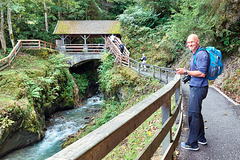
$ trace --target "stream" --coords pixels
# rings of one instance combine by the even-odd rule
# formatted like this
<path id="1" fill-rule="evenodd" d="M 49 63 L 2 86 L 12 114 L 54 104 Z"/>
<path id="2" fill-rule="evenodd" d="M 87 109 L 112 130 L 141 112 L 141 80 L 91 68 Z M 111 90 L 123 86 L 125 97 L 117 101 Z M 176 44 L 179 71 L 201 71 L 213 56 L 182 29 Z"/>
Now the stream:
<path id="1" fill-rule="evenodd" d="M 61 147 L 66 138 L 70 135 L 75 134 L 77 133 L 79 129 L 83 128 L 88 124 L 91 119 L 100 109 L 100 105 L 102 102 L 102 95 L 97 95 L 88 99 L 87 102 L 80 106 L 71 110 L 63 111 L 55 113 L 51 119 L 49 119 L 49 122 L 47 126 L 47 130 L 45 134 L 45 136 L 43 140 L 33 145 L 13 152 L 3 158 L 2 160 L 43 160 L 49 157 L 50 157 L 61 150 Z"/>

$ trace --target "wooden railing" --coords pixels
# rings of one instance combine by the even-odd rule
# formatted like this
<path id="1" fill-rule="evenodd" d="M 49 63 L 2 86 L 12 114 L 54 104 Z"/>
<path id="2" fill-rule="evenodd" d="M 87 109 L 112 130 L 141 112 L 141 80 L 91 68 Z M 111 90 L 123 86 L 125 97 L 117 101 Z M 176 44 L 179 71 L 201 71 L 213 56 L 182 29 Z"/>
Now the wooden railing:
<path id="1" fill-rule="evenodd" d="M 180 136 L 182 123 L 182 114 L 180 111 L 182 99 L 180 79 L 180 75 L 176 75 L 170 82 L 169 79 L 174 76 L 170 76 L 174 71 L 170 69 L 140 63 L 130 58 L 128 50 L 125 48 L 123 53 L 121 53 L 118 47 L 118 43 L 115 44 L 108 40 L 108 47 L 110 51 L 114 56 L 117 63 L 128 66 L 141 74 L 148 76 L 152 76 L 168 84 L 147 98 L 140 102 L 102 126 L 87 135 L 61 151 L 49 158 L 49 160 L 61 159 L 64 160 L 74 159 L 99 160 L 103 158 L 139 126 L 161 107 L 162 113 L 162 121 L 163 127 L 159 130 L 156 133 L 151 140 L 137 157 L 136 159 L 147 160 L 151 158 L 158 148 L 162 143 L 162 150 L 163 152 L 162 159 L 171 159 L 178 142 Z M 38 40 L 19 40 L 18 42 L 8 56 L 0 60 L 0 71 L 8 66 L 9 66 L 21 48 L 34 48 L 38 49 L 43 48 L 55 48 L 55 45 L 50 43 Z M 172 127 L 176 121 L 179 121 L 178 128 L 175 132 L 175 135 L 172 134 Z M 171 106 L 175 105 L 175 109 L 171 112 Z M 172 104 L 171 98 L 175 98 L 174 104 Z M 179 116 L 180 120 L 176 120 Z"/>
<path id="2" fill-rule="evenodd" d="M 125 45 L 124 48 L 123 53 L 120 52 L 119 45 L 121 43 L 119 38 L 116 37 L 114 42 L 111 41 L 109 37 L 107 37 L 106 44 L 107 51 L 108 49 L 109 51 L 115 58 L 115 60 L 117 63 L 127 65 L 128 63 L 129 58 L 130 54 L 130 53 L 126 47 Z"/>
<path id="3" fill-rule="evenodd" d="M 170 76 L 174 77 L 175 76 L 175 72 L 173 69 L 155 66 L 147 64 L 142 63 L 134 60 L 129 57 L 130 54 L 126 47 L 124 49 L 125 53 L 121 53 L 117 44 L 119 43 L 118 40 L 119 42 L 118 38 L 116 38 L 114 44 L 108 37 L 107 42 L 107 47 L 109 51 L 115 58 L 115 62 L 119 63 L 118 64 L 127 66 L 132 69 L 136 71 L 140 74 L 148 76 L 151 76 L 163 82 L 168 83 L 168 82 L 171 78 Z"/>
<path id="4" fill-rule="evenodd" d="M 151 140 L 137 157 L 138 160 L 150 160 L 160 145 L 162 144 L 162 159 L 170 159 L 173 157 L 173 153 L 178 143 L 181 134 L 182 118 L 181 106 L 182 100 L 181 85 L 180 76 L 174 74 L 172 69 L 158 67 L 145 64 L 147 69 L 142 72 L 141 69 L 146 69 L 143 64 L 129 58 L 129 56 L 121 54 L 116 44 L 114 44 L 109 40 L 107 46 L 115 58 L 116 63 L 127 65 L 141 74 L 145 75 L 149 75 L 159 79 L 161 81 L 168 83 L 168 84 L 153 94 L 105 124 L 100 127 L 49 158 L 46 160 L 53 160 L 57 159 L 66 160 L 72 159 L 91 160 L 99 160 L 105 157 L 110 152 L 138 127 L 160 108 L 162 109 L 162 128 L 158 130 Z M 178 122 L 178 127 L 173 136 L 172 132 L 172 126 Z M 175 106 L 174 110 L 171 112 L 171 106 Z M 171 99 L 175 99 L 175 100 L 173 105 Z M 171 81 L 169 81 L 169 77 L 173 77 Z M 169 76 L 169 74 L 174 76 Z M 160 117 L 161 115 L 156 115 Z"/>
<path id="5" fill-rule="evenodd" d="M 11 63 L 16 56 L 22 48 L 26 48 L 37 49 L 44 48 L 55 49 L 56 45 L 55 44 L 51 44 L 51 43 L 40 40 L 18 40 L 18 42 L 14 47 L 8 56 L 0 60 L 0 71 L 11 65 Z"/>
<path id="6" fill-rule="evenodd" d="M 150 76 L 160 80 L 161 82 L 165 82 L 167 84 L 175 75 L 175 71 L 173 69 L 169 68 L 160 67 L 147 64 L 144 64 L 140 62 L 138 62 L 130 58 L 129 57 L 128 66 L 128 67 L 145 76 Z"/>
<path id="7" fill-rule="evenodd" d="M 100 53 L 105 51 L 105 45 L 103 44 L 85 44 L 87 45 L 81 44 L 65 44 L 65 52 L 68 53 Z"/>
<path id="8" fill-rule="evenodd" d="M 171 159 L 174 151 L 178 143 L 181 131 L 182 119 L 182 114 L 180 111 L 182 98 L 180 86 L 180 78 L 178 74 L 177 76 L 165 86 L 153 94 L 124 112 L 113 119 L 69 146 L 47 159 L 48 160 L 53 160 L 57 159 L 66 160 L 72 159 L 91 160 L 99 160 L 103 158 L 120 143 L 130 134 L 141 124 L 154 113 L 160 108 L 162 109 L 162 120 L 163 127 L 159 130 L 156 133 L 140 154 L 138 155 L 136 159 L 143 160 L 149 160 L 154 154 L 159 146 L 162 144 L 162 148 L 163 152 L 162 159 Z M 177 129 L 174 136 L 172 134 L 172 128 L 177 119 L 178 115 L 180 119 L 178 125 Z M 173 96 L 175 100 L 175 109 L 171 112 L 171 100 Z M 156 115 L 160 117 L 161 115 Z"/>

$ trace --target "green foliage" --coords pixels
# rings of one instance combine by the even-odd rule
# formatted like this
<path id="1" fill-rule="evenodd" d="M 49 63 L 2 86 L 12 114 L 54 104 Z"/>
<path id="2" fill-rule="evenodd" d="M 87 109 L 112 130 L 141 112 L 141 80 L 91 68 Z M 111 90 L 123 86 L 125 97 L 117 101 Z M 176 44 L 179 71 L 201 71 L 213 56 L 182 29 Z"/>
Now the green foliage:
<path id="1" fill-rule="evenodd" d="M 31 55 L 40 57 L 44 59 L 48 59 L 50 56 L 52 57 L 51 58 L 57 57 L 56 56 L 57 54 L 58 56 L 58 51 L 49 49 L 45 48 L 47 49 L 44 49 L 34 50 L 34 53 L 32 49 L 25 49 L 22 51 L 26 54 L 30 54 Z M 59 59 L 58 57 L 58 60 L 61 60 L 61 58 Z M 53 56 L 51 56 L 51 55 L 55 55 Z"/>
<path id="2" fill-rule="evenodd" d="M 0 125 L 1 125 L 0 129 L 5 129 L 11 126 L 14 122 L 13 120 L 9 119 L 9 117 L 8 116 L 4 117 L 3 118 L 1 114 L 0 116 Z"/>
<path id="3" fill-rule="evenodd" d="M 159 17 L 153 10 L 149 9 L 151 7 L 144 6 L 148 9 L 143 8 L 145 7 L 135 6 L 137 7 L 131 7 L 126 10 L 123 14 L 118 16 L 118 18 L 121 22 L 123 31 L 122 32 L 123 37 L 123 41 L 127 43 L 127 47 L 129 48 L 131 54 L 131 57 L 136 60 L 140 59 L 142 53 L 146 53 L 145 54 L 147 58 L 147 63 L 161 66 L 165 66 L 173 61 L 173 60 L 178 54 L 175 50 L 176 43 L 172 41 L 165 40 L 167 41 L 160 41 L 167 32 L 167 25 L 162 26 L 163 21 Z M 169 46 L 173 46 L 170 49 Z M 166 14 L 166 19 L 168 19 Z"/>
<path id="4" fill-rule="evenodd" d="M 159 110 L 157 111 L 145 121 L 135 130 L 121 143 L 116 147 L 105 157 L 104 156 L 104 160 L 119 159 L 136 159 L 136 158 L 140 153 L 142 150 L 154 135 L 158 129 L 159 130 L 162 127 L 161 122 L 161 110 Z M 160 151 L 158 150 L 157 152 L 161 152 L 161 149 Z"/>
<path id="5" fill-rule="evenodd" d="M 79 93 L 80 97 L 84 97 L 84 96 L 89 85 L 89 81 L 87 73 L 82 74 L 78 74 L 74 73 L 72 74 L 77 84 L 79 91 Z"/>
<path id="6" fill-rule="evenodd" d="M 152 78 L 146 77 L 141 77 L 134 71 L 126 67 L 120 66 L 114 64 L 114 57 L 109 54 L 105 54 L 102 60 L 102 64 L 100 66 L 98 71 L 99 73 L 99 77 L 100 89 L 105 95 L 105 100 L 101 107 L 102 112 L 99 116 L 95 118 L 93 123 L 86 128 L 85 128 L 83 134 L 82 131 L 76 137 L 68 139 L 63 145 L 63 148 L 80 138 L 104 124 L 112 119 L 124 111 L 148 96 L 160 88 L 159 81 Z"/>
<path id="7" fill-rule="evenodd" d="M 158 16 L 152 11 L 154 10 L 147 9 L 149 10 L 142 8 L 144 7 L 137 6 L 133 6 L 135 7 L 130 7 L 126 10 L 125 10 L 123 14 L 119 15 L 118 18 L 123 24 L 129 27 L 135 26 L 135 25 L 139 26 L 143 26 L 153 28 L 157 25 L 158 21 Z"/>
<path id="8" fill-rule="evenodd" d="M 125 86 L 129 86 L 133 87 L 137 85 L 138 81 L 139 82 L 137 73 L 127 68 L 122 68 L 118 65 L 114 65 L 113 60 L 114 62 L 114 60 L 113 56 L 109 54 L 105 54 L 105 55 L 102 61 L 103 62 L 101 66 L 99 68 L 99 77 L 100 89 L 105 95 L 105 97 L 111 97 L 117 94 L 119 87 Z"/>
<path id="9" fill-rule="evenodd" d="M 54 30 L 58 20 L 91 20 L 114 19 L 119 14 L 123 13 L 124 9 L 129 5 L 133 4 L 133 0 L 114 0 L 110 1 L 94 0 L 70 0 L 63 0 L 59 1 L 55 0 L 51 1 L 52 0 L 43 1 L 35 0 L 15 0 L 8 4 L 8 1 L 2 2 L 4 14 L 4 23 L 6 42 L 9 48 L 11 44 L 8 32 L 7 19 L 7 8 L 10 7 L 12 11 L 11 17 L 14 39 L 16 41 L 20 39 L 38 39 L 54 43 L 54 38 L 58 38 L 58 36 L 52 34 Z M 44 1 L 47 7 L 46 9 L 48 24 L 49 31 L 46 31 L 45 27 L 44 6 Z"/>
<path id="10" fill-rule="evenodd" d="M 73 94 L 73 89 L 74 83 L 71 77 L 71 75 L 66 67 L 66 64 L 63 55 L 55 55 L 51 53 L 46 54 L 47 50 L 38 51 L 34 50 L 27 50 L 28 54 L 20 53 L 18 57 L 14 62 L 11 68 L 8 68 L 0 73 L 0 114 L 5 125 L 5 130 L 12 125 L 18 125 L 15 129 L 22 128 L 28 131 L 36 133 L 43 133 L 42 128 L 45 123 L 44 117 L 44 113 L 52 107 L 56 106 L 61 107 L 74 107 Z"/>
<path id="11" fill-rule="evenodd" d="M 234 56 L 230 57 L 229 62 L 230 63 L 225 64 L 224 68 L 225 67 L 226 68 L 222 74 L 221 76 L 223 77 L 221 82 L 219 85 L 219 87 L 221 87 L 223 92 L 230 97 L 235 101 L 238 103 L 240 102 L 240 71 L 239 67 L 240 59 L 240 54 L 235 54 Z"/>
<path id="12" fill-rule="evenodd" d="M 203 2 L 204 1 L 196 1 L 182 0 L 179 11 L 174 10 L 174 14 L 172 16 L 171 26 L 172 26 L 169 30 L 169 34 L 173 41 L 184 44 L 188 35 L 191 33 L 196 33 L 199 37 L 202 45 L 204 46 L 208 45 L 208 46 L 212 45 L 219 49 L 226 55 L 237 49 L 240 43 L 237 37 L 239 31 L 234 27 L 240 24 L 237 21 L 235 24 L 231 24 L 231 27 L 225 28 L 226 25 L 230 19 L 226 16 L 226 12 L 232 12 L 229 10 L 234 9 L 235 4 L 229 1 L 212 1 L 208 0 Z M 231 14 L 234 16 L 234 13 Z"/>
<path id="13" fill-rule="evenodd" d="M 170 17 L 171 13 L 171 8 L 174 7 L 175 7 L 175 4 L 176 6 L 178 1 L 172 0 L 160 0 L 162 1 L 156 0 L 142 0 L 138 2 L 145 8 L 147 7 L 148 8 L 152 10 L 158 15 L 159 23 L 163 24 L 164 23 L 168 21 Z"/>

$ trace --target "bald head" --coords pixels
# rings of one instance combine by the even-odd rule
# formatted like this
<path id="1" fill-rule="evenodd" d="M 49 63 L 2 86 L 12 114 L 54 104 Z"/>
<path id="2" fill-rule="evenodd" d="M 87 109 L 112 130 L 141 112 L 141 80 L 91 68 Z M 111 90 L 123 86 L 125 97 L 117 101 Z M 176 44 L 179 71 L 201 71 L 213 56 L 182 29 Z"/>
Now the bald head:
<path id="1" fill-rule="evenodd" d="M 187 45 L 190 50 L 194 53 L 196 52 L 199 46 L 199 42 L 200 42 L 197 35 L 195 34 L 190 34 L 187 39 Z"/>
<path id="2" fill-rule="evenodd" d="M 188 40 L 191 39 L 197 41 L 199 41 L 198 36 L 195 34 L 191 34 L 188 36 Z"/>

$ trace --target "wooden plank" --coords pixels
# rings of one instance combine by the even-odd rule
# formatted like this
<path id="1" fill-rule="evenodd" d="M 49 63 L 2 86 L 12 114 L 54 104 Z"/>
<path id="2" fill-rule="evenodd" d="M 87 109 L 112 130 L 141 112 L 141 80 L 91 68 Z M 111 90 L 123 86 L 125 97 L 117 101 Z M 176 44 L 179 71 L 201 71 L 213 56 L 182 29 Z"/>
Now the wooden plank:
<path id="1" fill-rule="evenodd" d="M 2 62 L 8 59 L 10 57 L 8 56 L 6 57 L 4 57 L 4 58 L 0 60 L 0 62 Z"/>
<path id="2" fill-rule="evenodd" d="M 0 69 L 0 71 L 4 69 L 9 66 L 8 63 L 4 64 Z"/>
<path id="3" fill-rule="evenodd" d="M 22 43 L 22 45 L 37 45 L 38 46 L 40 44 L 36 43 Z"/>
<path id="4" fill-rule="evenodd" d="M 169 83 L 169 86 L 164 87 L 147 98 L 140 102 L 121 114 L 99 128 L 72 144 L 68 147 L 59 152 L 53 156 L 49 158 L 49 160 L 54 159 L 69 159 L 67 158 L 75 159 L 79 159 L 83 160 L 85 159 L 89 160 L 93 159 L 96 160 L 101 159 L 105 156 L 116 146 L 133 131 L 143 122 L 158 109 L 160 108 L 166 99 L 170 99 L 168 94 L 171 89 L 174 85 L 174 83 Z"/>
<path id="5" fill-rule="evenodd" d="M 7 59 L 9 59 L 9 64 L 7 65 L 10 65 L 13 60 L 16 57 L 12 55 L 17 55 L 21 48 L 31 48 L 31 49 L 35 48 L 39 48 L 39 43 L 40 41 L 38 40 L 18 40 L 18 42 L 14 47 L 8 56 L 0 60 L 0 62 L 2 62 L 6 60 Z M 47 49 L 48 48 L 46 44 L 47 44 L 55 46 L 57 45 L 46 42 L 42 41 L 45 45 Z M 1 67 L 0 70 L 2 70 L 7 67 L 5 66 L 3 67 Z M 34 43 L 34 42 L 38 42 L 38 43 Z M 30 46 L 33 45 L 35 46 Z M 26 46 L 23 46 L 24 45 Z"/>
<path id="6" fill-rule="evenodd" d="M 79 48 L 83 49 L 83 46 L 66 46 L 67 50 L 69 48 Z"/>
<path id="7" fill-rule="evenodd" d="M 169 117 L 162 127 L 163 128 L 159 129 L 155 135 L 148 144 L 138 156 L 136 159 L 137 160 L 146 160 L 151 159 L 151 158 L 158 148 L 163 141 L 166 136 L 172 129 L 172 127 L 176 119 L 178 114 L 181 107 L 181 103 L 182 99 L 181 96 L 180 96 L 177 107 L 175 108 L 174 113 L 173 115 Z"/>
<path id="8" fill-rule="evenodd" d="M 180 139 L 182 126 L 183 118 L 183 114 L 181 111 L 180 116 L 180 124 L 179 122 L 178 128 L 176 132 L 176 134 L 173 139 L 173 141 L 169 146 L 167 150 L 163 155 L 161 159 L 164 160 L 170 160 L 172 158 L 173 152 L 174 152 L 176 147 L 177 147 L 179 139 Z"/>

